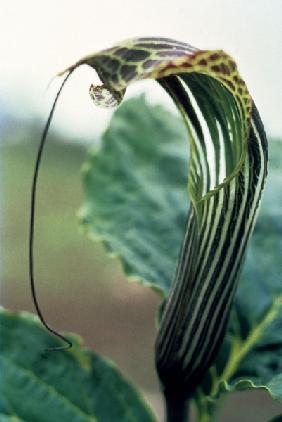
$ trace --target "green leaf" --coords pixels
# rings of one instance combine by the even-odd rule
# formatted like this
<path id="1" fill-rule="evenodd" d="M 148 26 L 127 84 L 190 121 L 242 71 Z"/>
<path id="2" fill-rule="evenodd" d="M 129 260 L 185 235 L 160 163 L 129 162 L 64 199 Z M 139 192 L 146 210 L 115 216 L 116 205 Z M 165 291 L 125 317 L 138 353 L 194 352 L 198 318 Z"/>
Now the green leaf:
<path id="1" fill-rule="evenodd" d="M 49 422 L 60 422 L 64 421 L 79 422 L 110 422 L 114 420 L 147 422 L 156 420 L 143 400 L 133 387 L 124 379 L 112 362 L 99 356 L 93 352 L 82 348 L 77 336 L 69 335 L 74 345 L 70 351 L 48 352 L 46 348 L 57 346 L 59 341 L 46 331 L 35 317 L 27 313 L 16 314 L 1 309 L 0 316 L 1 346 L 0 351 L 0 388 L 1 392 L 0 403 L 0 421 Z"/>
<path id="2" fill-rule="evenodd" d="M 86 192 L 86 201 L 80 213 L 82 223 L 89 235 L 96 240 L 102 240 L 110 253 L 120 259 L 128 277 L 149 285 L 166 295 L 175 271 L 177 258 L 185 226 L 185 221 L 188 208 L 188 199 L 185 187 L 187 183 L 187 162 L 188 150 L 185 140 L 185 132 L 180 120 L 159 106 L 149 108 L 143 96 L 126 102 L 116 111 L 109 127 L 103 136 L 101 148 L 92 152 L 84 168 L 84 184 Z"/>
<path id="3" fill-rule="evenodd" d="M 272 378 L 271 381 L 268 382 L 267 387 L 267 388 L 272 396 L 276 399 L 280 401 L 282 404 L 282 371 L 280 374 Z"/>

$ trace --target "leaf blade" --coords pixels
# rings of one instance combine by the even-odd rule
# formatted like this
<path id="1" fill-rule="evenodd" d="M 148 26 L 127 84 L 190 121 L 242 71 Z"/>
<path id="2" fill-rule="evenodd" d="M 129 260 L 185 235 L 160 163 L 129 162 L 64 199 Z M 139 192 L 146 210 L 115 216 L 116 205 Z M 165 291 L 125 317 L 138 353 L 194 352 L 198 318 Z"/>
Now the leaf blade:
<path id="1" fill-rule="evenodd" d="M 189 204 L 185 187 L 187 180 L 187 163 L 188 149 L 184 141 L 185 133 L 180 121 L 176 118 L 172 120 L 171 115 L 159 106 L 150 110 L 143 96 L 124 103 L 113 116 L 109 130 L 104 134 L 101 149 L 92 151 L 84 168 L 83 178 L 86 200 L 79 213 L 80 221 L 84 231 L 93 239 L 103 241 L 108 252 L 120 259 L 127 277 L 151 286 L 163 296 L 167 294 L 175 269 L 178 252 L 185 225 L 185 217 Z M 154 141 L 143 142 L 144 134 Z M 163 182 L 166 186 L 167 190 L 159 190 Z M 148 213 L 151 218 L 143 218 Z M 177 203 L 177 210 L 173 207 Z"/>
<path id="2" fill-rule="evenodd" d="M 38 420 L 45 422 L 68 420 L 80 422 L 106 422 L 118 419 L 130 422 L 137 421 L 147 422 L 155 420 L 153 414 L 134 388 L 126 381 L 111 362 L 86 349 L 81 349 L 80 342 L 77 337 L 71 336 L 74 346 L 71 352 L 49 353 L 45 352 L 46 346 L 51 342 L 58 343 L 40 325 L 38 320 L 32 316 L 24 313 L 17 315 L 7 311 L 1 310 L 0 315 L 1 330 L 3 345 L 0 358 L 1 372 L 1 393 L 0 412 L 8 418 L 16 418 L 29 421 Z M 112 406 L 107 406 L 110 400 Z"/>

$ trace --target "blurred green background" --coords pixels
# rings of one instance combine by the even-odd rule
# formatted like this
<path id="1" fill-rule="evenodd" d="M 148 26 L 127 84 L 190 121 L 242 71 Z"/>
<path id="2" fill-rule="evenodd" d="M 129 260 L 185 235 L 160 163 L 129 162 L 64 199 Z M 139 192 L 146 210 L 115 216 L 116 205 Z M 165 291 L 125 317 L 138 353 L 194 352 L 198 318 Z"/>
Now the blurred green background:
<path id="1" fill-rule="evenodd" d="M 153 358 L 155 331 L 155 314 L 160 300 L 154 292 L 135 283 L 126 281 L 117 260 L 109 258 L 101 245 L 89 240 L 79 229 L 77 214 L 83 200 L 81 177 L 81 167 L 87 153 L 87 147 L 74 139 L 67 143 L 60 134 L 51 131 L 45 152 L 39 179 L 36 222 L 35 262 L 38 298 L 47 321 L 58 330 L 73 331 L 81 335 L 86 345 L 111 358 L 119 365 L 124 373 L 139 386 L 162 420 L 163 416 L 162 403 L 154 368 Z M 2 234 L 2 267 L 1 304 L 10 309 L 34 311 L 31 299 L 28 280 L 28 236 L 30 188 L 37 144 L 43 126 L 36 121 L 29 122 L 8 120 L 2 125 L 3 141 L 0 146 L 1 168 L 1 177 L 3 189 L 1 201 L 2 205 L 1 230 Z M 221 421 L 250 421 L 263 422 L 281 411 L 281 405 L 270 400 L 264 392 L 236 394 L 227 400 L 222 411 Z M 270 180 L 266 190 L 266 200 L 271 201 L 272 195 L 281 196 L 282 176 L 282 141 L 270 140 L 271 169 Z M 267 257 L 279 256 L 275 242 L 272 250 L 267 250 Z M 267 239 L 267 226 L 264 230 L 267 245 L 272 245 Z M 253 281 L 258 280 L 259 274 L 253 274 Z M 282 209 L 278 209 L 273 212 L 278 216 Z M 252 265 L 252 257 L 250 257 L 250 269 Z"/>

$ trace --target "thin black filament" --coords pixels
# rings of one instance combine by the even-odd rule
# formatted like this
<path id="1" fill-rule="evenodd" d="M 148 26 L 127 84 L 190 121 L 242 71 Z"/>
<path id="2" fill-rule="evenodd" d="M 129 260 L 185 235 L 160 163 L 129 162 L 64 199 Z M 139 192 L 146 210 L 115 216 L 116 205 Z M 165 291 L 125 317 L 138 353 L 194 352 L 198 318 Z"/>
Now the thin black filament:
<path id="1" fill-rule="evenodd" d="M 75 70 L 73 67 L 69 72 L 64 79 L 57 93 L 44 128 L 39 145 L 36 159 L 31 188 L 30 222 L 29 231 L 29 274 L 31 293 L 33 302 L 38 316 L 41 322 L 46 329 L 55 336 L 59 338 L 64 341 L 66 345 L 52 348 L 48 348 L 47 351 L 59 351 L 66 350 L 72 347 L 72 342 L 64 336 L 49 326 L 44 317 L 40 308 L 36 293 L 34 273 L 34 228 L 35 216 L 36 196 L 38 175 L 44 147 L 49 129 L 57 102 L 60 95 L 64 86 L 71 74 Z"/>

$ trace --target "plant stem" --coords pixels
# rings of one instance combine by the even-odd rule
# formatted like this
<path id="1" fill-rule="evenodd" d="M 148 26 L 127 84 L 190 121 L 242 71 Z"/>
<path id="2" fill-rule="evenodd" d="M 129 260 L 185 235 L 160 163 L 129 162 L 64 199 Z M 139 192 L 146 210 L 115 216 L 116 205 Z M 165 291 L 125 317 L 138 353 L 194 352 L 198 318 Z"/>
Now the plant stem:
<path id="1" fill-rule="evenodd" d="M 189 404 L 188 400 L 181 398 L 174 397 L 170 397 L 166 396 L 165 398 L 166 402 L 166 422 L 188 422 L 189 418 Z"/>
<path id="2" fill-rule="evenodd" d="M 217 393 L 219 384 L 224 381 L 228 382 L 236 371 L 240 363 L 243 359 L 249 352 L 252 348 L 259 340 L 266 329 L 278 314 L 282 305 L 282 293 L 276 297 L 264 316 L 258 323 L 251 331 L 248 337 L 243 341 L 239 338 L 234 338 L 232 343 L 232 347 L 230 355 L 229 360 L 222 374 L 216 381 L 213 387 L 211 395 L 215 395 Z"/>

